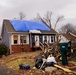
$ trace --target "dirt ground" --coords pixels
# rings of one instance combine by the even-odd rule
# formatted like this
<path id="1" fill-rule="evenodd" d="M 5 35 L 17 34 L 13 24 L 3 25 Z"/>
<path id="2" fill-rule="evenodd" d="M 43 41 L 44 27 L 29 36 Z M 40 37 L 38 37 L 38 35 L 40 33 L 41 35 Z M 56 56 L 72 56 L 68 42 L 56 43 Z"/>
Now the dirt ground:
<path id="1" fill-rule="evenodd" d="M 76 75 L 72 73 L 68 73 L 58 68 L 56 71 L 50 72 L 46 72 L 42 70 L 38 69 L 33 69 L 33 68 L 35 64 L 35 60 L 37 57 L 38 56 L 43 52 L 39 51 L 35 51 L 37 52 L 32 52 L 19 54 L 15 54 L 7 56 L 8 57 L 2 56 L 4 57 L 0 59 L 0 64 L 1 66 L 5 66 L 7 68 L 11 69 L 21 75 Z M 19 68 L 19 64 L 22 63 L 25 65 L 29 64 L 30 65 L 30 69 L 28 70 L 20 70 Z M 73 62 L 73 64 L 68 64 L 70 65 L 66 66 L 65 67 L 70 69 L 74 71 L 76 71 L 76 68 L 71 68 L 74 67 L 76 64 L 76 62 Z M 59 65 L 61 65 L 61 62 L 59 62 Z M 71 61 L 70 63 L 72 63 Z M 64 66 L 63 65 L 63 67 L 64 67 Z"/>

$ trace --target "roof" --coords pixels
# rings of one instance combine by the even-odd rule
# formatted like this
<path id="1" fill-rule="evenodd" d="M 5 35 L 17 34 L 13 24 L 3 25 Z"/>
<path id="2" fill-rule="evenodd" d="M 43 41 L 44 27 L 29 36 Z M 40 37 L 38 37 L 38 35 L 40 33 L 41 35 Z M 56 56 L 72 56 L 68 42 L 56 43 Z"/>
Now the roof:
<path id="1" fill-rule="evenodd" d="M 71 48 L 74 49 L 75 48 L 76 50 L 76 37 L 72 35 L 69 33 L 65 34 L 60 34 L 62 35 L 69 40 L 71 40 Z M 74 32 L 75 33 L 71 33 L 75 35 L 76 33 Z"/>
<path id="2" fill-rule="evenodd" d="M 10 33 L 29 33 L 27 32 L 20 32 L 16 31 L 12 25 L 9 20 L 3 20 L 3 27 L 6 26 L 7 31 Z M 46 34 L 57 34 L 57 32 L 53 29 L 51 27 L 51 31 L 47 31 L 41 30 L 42 35 L 43 33 Z"/>
<path id="3" fill-rule="evenodd" d="M 65 34 L 60 34 L 62 35 L 69 40 L 75 40 L 76 38 L 73 36 L 67 33 Z"/>
<path id="4" fill-rule="evenodd" d="M 31 30 L 39 30 L 50 31 L 50 28 L 43 23 L 41 22 L 34 21 L 22 20 L 9 20 L 14 29 L 19 32 L 27 32 Z"/>
<path id="5" fill-rule="evenodd" d="M 76 38 L 76 32 L 69 32 L 69 34 Z"/>
<path id="6" fill-rule="evenodd" d="M 76 32 L 71 32 L 75 35 L 76 35 Z"/>

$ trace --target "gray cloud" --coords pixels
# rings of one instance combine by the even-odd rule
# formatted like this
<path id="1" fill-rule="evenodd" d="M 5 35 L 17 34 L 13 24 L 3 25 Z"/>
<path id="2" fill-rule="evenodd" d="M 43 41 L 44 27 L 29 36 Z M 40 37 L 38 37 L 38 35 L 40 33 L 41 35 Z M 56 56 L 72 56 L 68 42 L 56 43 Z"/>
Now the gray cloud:
<path id="1" fill-rule="evenodd" d="M 75 23 L 76 18 L 76 14 L 75 16 L 76 12 L 75 10 L 76 6 L 76 0 L 0 0 L 0 19 L 2 24 L 2 20 L 5 19 L 14 19 L 12 18 L 20 16 L 18 15 L 20 11 L 22 11 L 26 14 L 27 18 L 27 19 L 31 19 L 37 16 L 36 15 L 37 13 L 41 13 L 40 14 L 42 17 L 46 12 L 47 11 L 52 11 L 53 13 L 53 20 L 56 20 L 57 16 L 60 15 L 64 15 L 65 18 L 66 19 L 59 24 L 64 24 L 68 22 L 72 22 L 75 26 L 76 22 Z M 58 27 L 59 28 L 61 25 L 58 26 Z"/>

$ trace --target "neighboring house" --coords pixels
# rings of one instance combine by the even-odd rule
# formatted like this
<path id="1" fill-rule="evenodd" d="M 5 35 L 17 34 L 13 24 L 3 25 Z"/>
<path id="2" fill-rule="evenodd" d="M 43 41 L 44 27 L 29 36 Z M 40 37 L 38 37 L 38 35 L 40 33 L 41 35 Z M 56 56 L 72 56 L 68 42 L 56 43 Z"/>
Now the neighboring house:
<path id="1" fill-rule="evenodd" d="M 74 49 L 76 48 L 76 32 L 72 32 L 74 33 L 70 32 L 65 34 L 60 34 L 59 37 L 60 40 L 63 41 L 71 41 L 71 48 Z"/>
<path id="2" fill-rule="evenodd" d="M 2 32 L 1 37 L 2 35 L 2 43 L 4 43 L 10 50 L 10 54 L 12 54 L 12 52 L 15 53 L 19 53 L 24 51 L 27 52 L 25 51 L 30 51 L 33 46 L 35 46 L 39 47 L 40 46 L 40 42 L 43 43 L 44 43 L 44 40 L 46 40 L 47 44 L 49 42 L 51 44 L 55 42 L 56 40 L 56 36 L 57 32 L 54 30 L 49 28 L 44 24 L 40 22 L 34 22 L 36 21 L 31 22 L 33 21 L 19 20 L 3 20 Z"/>

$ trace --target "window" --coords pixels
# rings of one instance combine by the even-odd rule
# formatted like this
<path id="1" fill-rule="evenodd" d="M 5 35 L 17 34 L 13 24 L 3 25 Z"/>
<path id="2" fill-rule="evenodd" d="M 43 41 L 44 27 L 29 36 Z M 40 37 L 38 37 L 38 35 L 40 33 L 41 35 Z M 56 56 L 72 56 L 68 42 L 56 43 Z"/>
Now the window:
<path id="1" fill-rule="evenodd" d="M 55 36 L 51 36 L 51 42 L 54 43 L 55 41 Z"/>
<path id="2" fill-rule="evenodd" d="M 20 43 L 25 43 L 23 44 L 27 43 L 27 37 L 25 36 L 20 36 Z"/>
<path id="3" fill-rule="evenodd" d="M 51 42 L 53 42 L 53 36 L 51 36 Z"/>
<path id="4" fill-rule="evenodd" d="M 16 35 L 14 35 L 14 44 L 17 44 L 18 42 L 18 36 Z"/>
<path id="5" fill-rule="evenodd" d="M 47 36 L 44 36 L 44 41 L 48 42 L 47 41 Z"/>

